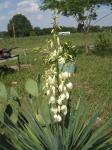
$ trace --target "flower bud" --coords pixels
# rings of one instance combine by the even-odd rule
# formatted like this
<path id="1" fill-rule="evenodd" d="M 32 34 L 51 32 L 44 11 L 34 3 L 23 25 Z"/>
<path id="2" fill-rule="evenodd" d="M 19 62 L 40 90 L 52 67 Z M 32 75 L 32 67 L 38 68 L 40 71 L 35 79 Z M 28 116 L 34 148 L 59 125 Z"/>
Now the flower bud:
<path id="1" fill-rule="evenodd" d="M 47 82 L 45 86 L 48 88 L 49 86 L 49 84 Z"/>
<path id="2" fill-rule="evenodd" d="M 61 45 L 60 45 L 58 49 L 59 49 L 59 52 L 62 52 L 62 48 L 63 49 Z"/>
<path id="3" fill-rule="evenodd" d="M 57 51 L 55 49 L 53 53 L 52 52 L 52 57 L 56 57 L 57 55 Z"/>
<path id="4" fill-rule="evenodd" d="M 53 94 L 54 96 L 55 94 L 55 87 L 53 86 L 51 87 Z"/>
<path id="5" fill-rule="evenodd" d="M 59 76 L 60 80 L 62 80 L 62 74 L 64 73 L 60 73 Z"/>
<path id="6" fill-rule="evenodd" d="M 55 75 L 53 78 L 49 76 L 48 81 L 49 84 L 51 85 L 55 84 Z"/>
<path id="7" fill-rule="evenodd" d="M 58 109 L 57 109 L 60 114 L 61 109 L 60 105 L 59 107 L 58 105 Z"/>
<path id="8" fill-rule="evenodd" d="M 64 90 L 63 88 L 64 92 L 67 92 L 67 89 L 64 85 Z"/>
<path id="9" fill-rule="evenodd" d="M 71 73 L 68 73 L 69 79 L 71 77 Z"/>

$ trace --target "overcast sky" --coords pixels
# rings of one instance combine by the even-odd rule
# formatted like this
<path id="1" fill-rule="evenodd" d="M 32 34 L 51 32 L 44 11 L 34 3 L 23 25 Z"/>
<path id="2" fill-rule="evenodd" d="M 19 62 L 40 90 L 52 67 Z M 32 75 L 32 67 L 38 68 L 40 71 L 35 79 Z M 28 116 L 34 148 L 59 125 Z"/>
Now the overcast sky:
<path id="1" fill-rule="evenodd" d="M 0 0 L 0 31 L 2 31 L 7 29 L 7 25 L 12 16 L 18 13 L 20 13 L 26 16 L 31 22 L 33 26 L 38 26 L 42 28 L 45 27 L 50 27 L 51 25 L 52 19 L 51 21 L 52 12 L 50 11 L 40 11 L 39 7 L 41 4 L 41 0 Z M 73 18 L 71 17 L 65 17 L 61 16 L 60 19 L 60 25 L 67 26 L 76 26 L 77 24 Z M 107 17 L 99 22 L 97 22 L 97 25 L 106 26 L 112 26 L 112 14 Z M 111 13 L 111 11 L 108 7 L 104 6 L 106 7 L 101 7 L 98 11 L 99 17 L 97 18 L 100 18 L 106 15 L 107 14 Z"/>

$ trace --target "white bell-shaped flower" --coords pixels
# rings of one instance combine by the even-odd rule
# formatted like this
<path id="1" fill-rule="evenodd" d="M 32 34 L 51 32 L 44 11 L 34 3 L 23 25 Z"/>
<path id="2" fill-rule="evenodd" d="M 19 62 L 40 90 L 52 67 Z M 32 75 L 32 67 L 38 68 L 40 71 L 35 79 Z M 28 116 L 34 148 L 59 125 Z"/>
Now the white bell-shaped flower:
<path id="1" fill-rule="evenodd" d="M 66 97 L 66 95 L 64 93 L 60 95 L 60 99 L 63 101 Z"/>
<path id="2" fill-rule="evenodd" d="M 56 115 L 55 113 L 54 117 L 54 121 L 57 122 L 61 122 L 62 121 L 62 117 L 60 115 Z"/>
<path id="3" fill-rule="evenodd" d="M 53 117 L 55 122 L 57 122 L 57 115 L 56 113 Z"/>
<path id="4" fill-rule="evenodd" d="M 60 97 L 57 101 L 58 105 L 62 105 L 62 99 Z"/>
<path id="5" fill-rule="evenodd" d="M 46 94 L 49 96 L 50 94 L 50 90 L 47 90 Z"/>
<path id="6" fill-rule="evenodd" d="M 67 115 L 67 111 L 66 109 L 63 113 L 64 117 L 65 116 Z"/>
<path id="7" fill-rule="evenodd" d="M 67 85 L 66 83 L 67 88 L 70 90 L 72 90 L 73 86 L 73 85 L 70 81 Z"/>
<path id="8" fill-rule="evenodd" d="M 65 94 L 66 99 L 69 99 L 69 93 L 67 91 Z"/>
<path id="9" fill-rule="evenodd" d="M 68 72 L 65 72 L 61 73 L 61 78 L 65 80 L 68 78 L 69 78 L 69 73 Z"/>
<path id="10" fill-rule="evenodd" d="M 59 91 L 62 92 L 64 88 L 64 87 L 63 83 L 59 85 Z"/>
<path id="11" fill-rule="evenodd" d="M 58 122 L 61 122 L 62 120 L 62 118 L 59 114 L 57 117 Z"/>
<path id="12" fill-rule="evenodd" d="M 65 85 L 63 91 L 66 92 L 67 92 L 67 89 Z"/>
<path id="13" fill-rule="evenodd" d="M 52 95 L 49 101 L 49 104 L 55 104 L 55 97 L 53 96 Z"/>
<path id="14" fill-rule="evenodd" d="M 67 106 L 66 105 L 62 105 L 61 108 L 62 113 L 65 115 L 67 114 Z"/>

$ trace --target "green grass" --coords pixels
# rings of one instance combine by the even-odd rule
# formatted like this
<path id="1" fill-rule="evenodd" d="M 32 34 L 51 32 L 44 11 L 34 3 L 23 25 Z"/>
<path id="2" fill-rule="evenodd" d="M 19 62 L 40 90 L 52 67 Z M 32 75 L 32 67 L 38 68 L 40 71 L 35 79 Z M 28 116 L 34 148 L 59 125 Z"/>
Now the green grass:
<path id="1" fill-rule="evenodd" d="M 17 46 L 21 48 L 28 48 L 41 47 L 45 47 L 46 45 L 47 38 L 48 40 L 51 36 L 49 35 L 45 35 L 47 36 L 30 37 L 24 38 L 17 38 L 15 42 L 13 38 L 1 39 L 0 40 L 0 47 L 12 47 Z M 85 37 L 83 33 L 82 34 L 80 33 L 76 33 L 69 35 L 65 36 L 61 36 L 61 40 L 64 41 L 71 41 L 73 44 L 78 45 L 84 45 Z M 86 38 L 86 39 L 88 43 L 89 44 L 93 44 L 97 38 L 98 37 L 98 33 L 89 33 L 87 37 Z M 110 32 L 106 33 L 105 32 L 105 36 L 109 38 L 112 42 L 112 33 L 108 33 Z"/>
<path id="2" fill-rule="evenodd" d="M 77 72 L 73 79 L 74 85 L 74 101 L 77 101 L 77 99 L 82 93 L 86 96 L 88 104 L 90 108 L 90 111 L 93 111 L 97 104 L 101 104 L 107 100 L 109 99 L 110 100 L 107 106 L 106 107 L 106 113 L 111 112 L 112 110 L 112 99 L 111 101 L 112 95 L 112 56 L 106 56 L 102 57 L 94 55 L 93 54 L 89 55 L 82 54 L 77 56 L 77 60 L 76 62 L 77 68 Z M 49 40 L 50 36 L 41 36 L 39 37 L 19 38 L 14 43 L 13 39 L 4 39 L 0 41 L 0 47 L 11 47 L 18 46 L 21 48 L 19 49 L 14 51 L 14 53 L 20 54 L 21 62 L 24 63 L 31 63 L 32 67 L 28 69 L 22 69 L 19 71 L 13 73 L 9 73 L 5 75 L 1 75 L 0 77 L 0 81 L 4 82 L 7 87 L 8 87 L 12 86 L 12 81 L 17 81 L 17 85 L 13 85 L 17 89 L 19 93 L 23 93 L 25 81 L 29 78 L 37 79 L 38 72 L 39 73 L 44 73 L 45 67 L 45 65 L 43 59 L 43 54 L 40 54 L 40 51 L 34 51 L 33 48 L 37 47 L 41 47 L 42 51 L 46 46 L 46 41 L 47 37 Z M 70 41 L 75 45 L 83 45 L 84 43 L 84 38 L 83 34 L 72 34 L 69 36 L 65 36 L 61 37 L 62 41 Z M 90 44 L 94 43 L 98 35 L 95 33 L 90 33 L 87 38 L 89 44 Z M 110 33 L 106 34 L 112 41 L 112 34 Z M 27 57 L 25 57 L 25 53 L 23 49 L 23 48 L 27 48 L 28 50 L 26 51 L 27 55 Z M 12 65 L 17 64 L 15 63 L 17 62 L 13 61 L 9 64 Z"/>
<path id="3" fill-rule="evenodd" d="M 80 93 L 84 92 L 86 96 L 88 104 L 89 104 L 91 110 L 95 110 L 94 109 L 97 105 L 98 104 L 102 104 L 106 101 L 109 100 L 109 101 L 106 107 L 106 112 L 112 112 L 112 66 L 112 56 L 108 57 L 103 57 L 92 55 L 88 56 L 82 55 L 80 56 L 79 56 L 76 63 L 78 68 L 76 76 L 74 82 L 75 85 L 76 83 L 76 88 L 78 92 L 77 92 L 79 97 Z"/>

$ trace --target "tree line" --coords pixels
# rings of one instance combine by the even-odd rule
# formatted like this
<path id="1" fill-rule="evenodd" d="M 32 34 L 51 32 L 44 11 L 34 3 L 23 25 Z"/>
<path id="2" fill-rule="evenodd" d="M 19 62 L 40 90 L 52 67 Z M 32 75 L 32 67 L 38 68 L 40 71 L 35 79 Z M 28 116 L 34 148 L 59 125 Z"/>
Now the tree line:
<path id="1" fill-rule="evenodd" d="M 18 14 L 14 16 L 13 17 L 9 22 L 7 26 L 7 31 L 4 31 L 0 32 L 0 38 L 9 37 L 13 37 L 15 33 L 16 38 L 17 37 L 21 37 L 34 36 L 46 35 L 51 34 L 52 27 L 45 28 L 35 27 L 32 26 L 30 21 L 23 15 L 22 14 Z M 103 27 L 99 26 L 94 26 L 90 25 L 89 28 L 89 32 L 99 32 L 108 31 L 112 32 L 112 26 Z M 81 27 L 80 29 L 80 25 L 79 23 L 78 27 L 69 27 L 61 26 L 61 30 L 60 31 L 64 32 L 69 31 L 71 33 L 83 32 L 82 31 Z"/>
<path id="2" fill-rule="evenodd" d="M 16 37 L 20 37 L 35 36 L 47 35 L 51 34 L 51 32 L 52 28 L 50 27 L 46 28 L 42 28 L 42 29 L 39 27 L 35 27 L 28 33 L 30 34 L 26 36 L 24 35 L 20 35 Z M 90 34 L 92 32 L 112 32 L 112 26 L 103 26 L 103 27 L 96 25 L 98 26 L 90 26 L 90 31 L 89 29 Z M 71 33 L 80 33 L 82 32 L 77 29 L 78 28 L 73 27 L 69 27 L 61 26 L 61 32 L 71 31 L 69 32 Z M 1 31 L 0 34 L 0 38 L 11 37 L 13 37 L 13 35 L 11 35 L 7 32 L 9 31 Z"/>

